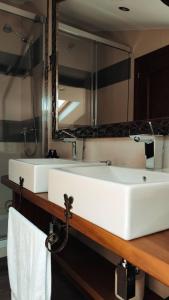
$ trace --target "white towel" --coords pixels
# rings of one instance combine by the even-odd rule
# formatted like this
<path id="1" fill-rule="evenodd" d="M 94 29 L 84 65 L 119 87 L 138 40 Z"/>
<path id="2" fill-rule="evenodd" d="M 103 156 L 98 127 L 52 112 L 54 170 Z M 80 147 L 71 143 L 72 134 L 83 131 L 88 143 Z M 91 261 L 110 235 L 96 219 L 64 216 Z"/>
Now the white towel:
<path id="1" fill-rule="evenodd" d="M 7 252 L 8 258 L 8 262 L 9 278 L 11 290 L 11 300 L 51 300 L 51 256 L 45 247 L 45 243 L 46 235 L 22 215 L 18 211 L 11 207 L 9 210 L 8 231 Z"/>

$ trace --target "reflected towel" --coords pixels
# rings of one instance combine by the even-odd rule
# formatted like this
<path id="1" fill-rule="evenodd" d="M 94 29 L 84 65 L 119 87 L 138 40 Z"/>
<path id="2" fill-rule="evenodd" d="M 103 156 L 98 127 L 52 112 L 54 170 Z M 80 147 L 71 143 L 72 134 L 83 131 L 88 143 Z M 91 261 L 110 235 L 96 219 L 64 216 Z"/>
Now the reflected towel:
<path id="1" fill-rule="evenodd" d="M 18 211 L 11 207 L 9 210 L 8 231 L 7 251 L 8 259 L 9 280 L 12 293 L 11 294 L 11 300 L 51 300 L 51 254 L 46 250 L 45 245 L 46 235 L 22 215 Z"/>

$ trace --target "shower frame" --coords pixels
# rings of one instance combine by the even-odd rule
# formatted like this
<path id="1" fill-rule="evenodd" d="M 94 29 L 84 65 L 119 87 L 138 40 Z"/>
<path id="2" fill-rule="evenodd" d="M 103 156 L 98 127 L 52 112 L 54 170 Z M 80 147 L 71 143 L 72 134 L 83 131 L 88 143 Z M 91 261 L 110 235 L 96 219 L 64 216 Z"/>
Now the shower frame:
<path id="1" fill-rule="evenodd" d="M 48 139 L 47 134 L 48 130 L 47 115 L 47 79 L 45 75 L 46 74 L 47 62 L 47 56 L 48 58 L 46 42 L 47 40 L 47 26 L 46 17 L 41 15 L 38 15 L 34 13 L 18 8 L 14 7 L 15 6 L 10 5 L 0 2 L 0 11 L 2 11 L 28 19 L 32 21 L 41 23 L 42 24 L 43 44 L 43 72 L 42 97 L 41 101 L 42 113 L 42 156 L 44 157 L 46 154 L 48 150 L 47 146 L 48 144 Z"/>

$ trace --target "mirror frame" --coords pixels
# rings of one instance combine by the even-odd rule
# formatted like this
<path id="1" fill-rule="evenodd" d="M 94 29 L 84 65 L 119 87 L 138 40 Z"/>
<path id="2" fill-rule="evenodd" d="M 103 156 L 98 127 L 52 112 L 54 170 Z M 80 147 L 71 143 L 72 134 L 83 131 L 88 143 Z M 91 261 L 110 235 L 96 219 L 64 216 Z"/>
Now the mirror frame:
<path id="1" fill-rule="evenodd" d="M 143 120 L 133 121 L 118 123 L 107 124 L 103 125 L 83 126 L 71 128 L 65 128 L 66 132 L 72 134 L 78 138 L 92 138 L 115 137 L 129 137 L 130 135 L 143 134 L 152 134 L 152 132 L 149 123 L 151 120 L 153 131 L 155 135 L 169 135 L 169 117 L 167 118 L 161 118 L 149 120 Z M 66 133 L 61 130 L 57 130 L 56 127 L 57 122 L 56 121 L 57 116 L 56 107 L 56 103 L 58 96 L 58 70 L 57 47 L 57 43 L 56 39 L 57 33 L 59 29 L 59 3 L 63 0 L 56 2 L 56 0 L 52 0 L 51 10 L 51 14 L 52 34 L 51 38 L 52 44 L 51 67 L 52 79 L 52 139 L 62 139 L 67 137 Z"/>

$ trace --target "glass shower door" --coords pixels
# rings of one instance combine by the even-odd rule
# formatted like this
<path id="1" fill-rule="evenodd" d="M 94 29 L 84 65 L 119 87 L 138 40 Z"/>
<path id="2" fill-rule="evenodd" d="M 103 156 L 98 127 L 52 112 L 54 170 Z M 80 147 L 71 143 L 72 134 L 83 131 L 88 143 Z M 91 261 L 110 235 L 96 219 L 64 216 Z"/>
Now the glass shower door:
<path id="1" fill-rule="evenodd" d="M 42 157 L 42 105 L 43 67 L 43 24 L 29 20 L 23 17 L 2 11 L 0 11 L 0 176 L 8 174 L 8 162 L 10 158 L 29 157 Z M 12 191 L 0 184 L 0 257 L 6 256 L 6 245 L 8 207 L 11 203 L 12 197 Z"/>

